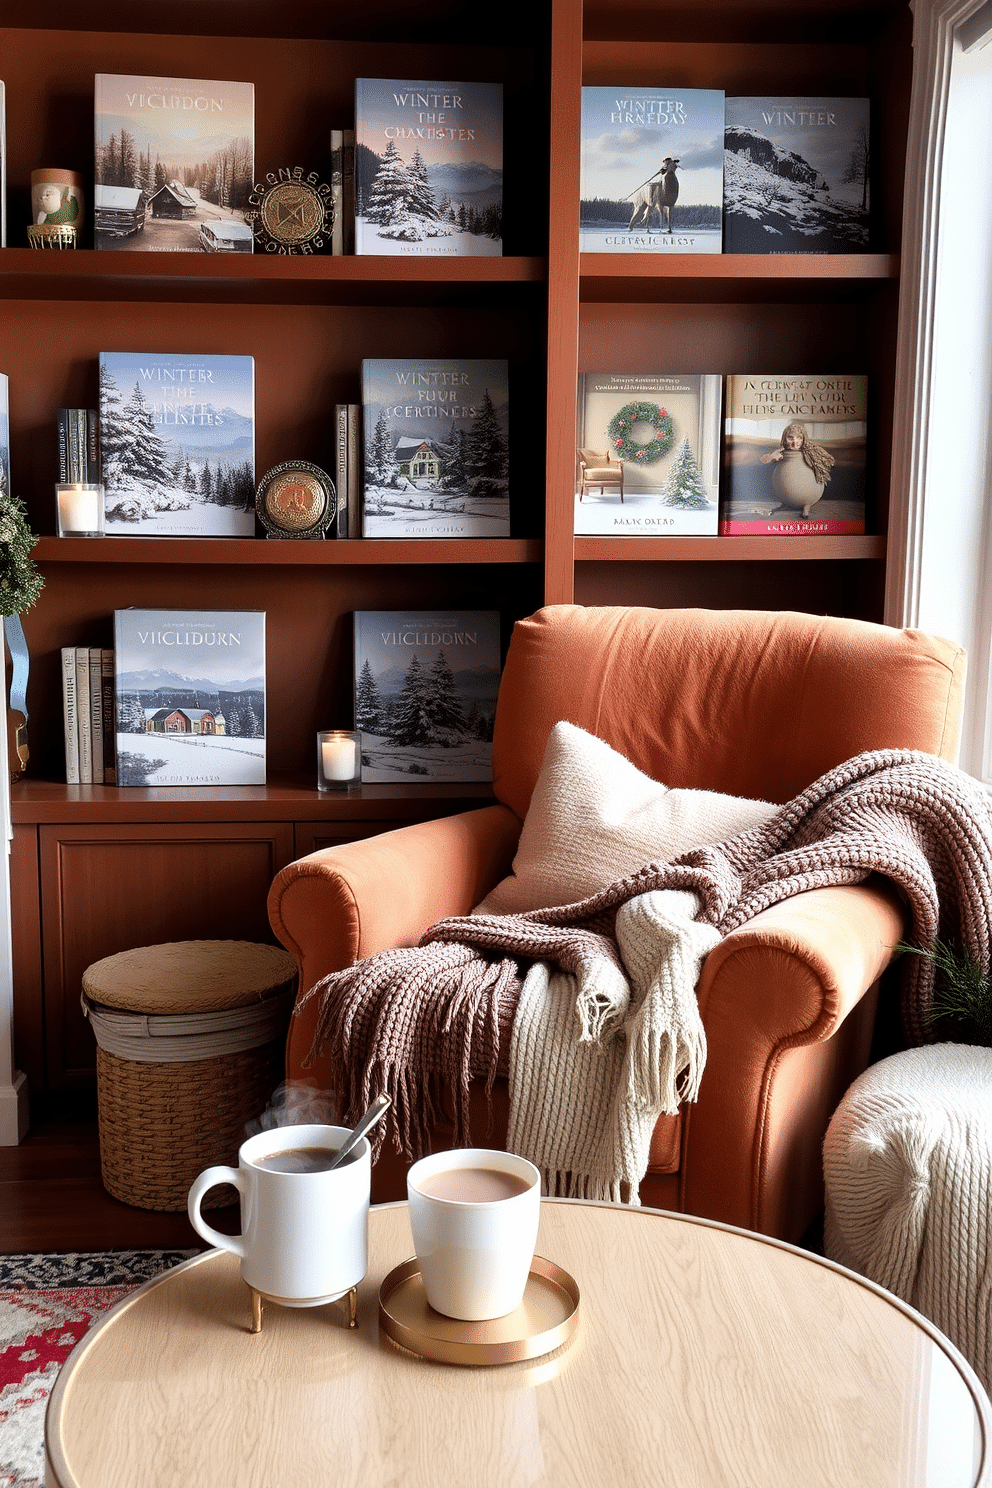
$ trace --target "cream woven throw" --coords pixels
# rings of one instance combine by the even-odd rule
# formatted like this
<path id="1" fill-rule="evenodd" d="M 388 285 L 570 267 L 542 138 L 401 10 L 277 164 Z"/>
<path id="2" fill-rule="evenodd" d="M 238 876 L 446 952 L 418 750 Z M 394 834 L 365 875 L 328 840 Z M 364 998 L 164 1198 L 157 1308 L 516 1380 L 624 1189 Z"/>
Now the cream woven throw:
<path id="1" fill-rule="evenodd" d="M 454 1095 L 454 1141 L 469 1142 L 469 1079 L 482 1076 L 488 1088 L 507 1059 L 504 1052 L 528 969 L 538 960 L 575 981 L 575 1031 L 601 1048 L 618 1027 L 615 1000 L 601 995 L 605 966 L 627 976 L 617 930 L 618 911 L 629 902 L 660 890 L 688 890 L 698 897 L 697 923 L 723 936 L 782 899 L 816 887 L 860 882 L 874 872 L 888 876 L 906 896 L 912 938 L 919 945 L 952 938 L 989 970 L 992 908 L 992 818 L 985 794 L 972 778 L 935 757 L 915 751 L 872 751 L 857 756 L 823 775 L 765 822 L 717 845 L 690 851 L 671 863 L 652 863 L 578 904 L 507 916 L 466 916 L 441 921 L 426 932 L 419 946 L 384 952 L 322 979 L 307 996 L 322 1000 L 312 1054 L 326 1050 L 345 1120 L 354 1122 L 381 1088 L 393 1097 L 395 1146 L 411 1158 L 425 1151 L 445 1084 Z M 910 1044 L 929 1043 L 934 970 L 928 958 L 908 955 L 902 962 L 902 1021 Z M 645 1044 L 668 1038 L 664 996 L 648 1001 L 652 1025 Z M 685 1099 L 698 1078 L 691 1057 L 677 1062 L 679 1092 Z M 579 1110 L 583 1107 L 582 1071 L 576 1067 L 566 1104 Z M 569 1159 L 561 1153 L 539 1164 L 560 1173 Z M 609 1183 L 622 1183 L 622 1163 L 614 1163 Z M 551 1067 L 542 1074 L 549 1086 L 562 1075 Z M 628 1101 L 636 1105 L 643 1093 L 638 1082 Z M 650 1121 L 650 1090 L 643 1110 Z M 606 1180 L 588 1173 L 589 1185 Z"/>

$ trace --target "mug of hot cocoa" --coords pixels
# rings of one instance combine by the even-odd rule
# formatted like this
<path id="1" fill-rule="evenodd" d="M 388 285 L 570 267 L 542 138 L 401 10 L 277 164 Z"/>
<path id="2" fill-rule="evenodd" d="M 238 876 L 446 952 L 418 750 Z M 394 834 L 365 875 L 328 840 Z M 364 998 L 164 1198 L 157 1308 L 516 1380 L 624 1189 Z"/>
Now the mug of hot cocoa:
<path id="1" fill-rule="evenodd" d="M 428 1303 L 437 1312 L 460 1320 L 479 1321 L 505 1316 L 521 1304 L 534 1253 L 540 1214 L 540 1172 L 530 1161 L 509 1152 L 468 1148 L 435 1153 L 413 1164 L 407 1176 L 409 1214 L 415 1250 Z"/>

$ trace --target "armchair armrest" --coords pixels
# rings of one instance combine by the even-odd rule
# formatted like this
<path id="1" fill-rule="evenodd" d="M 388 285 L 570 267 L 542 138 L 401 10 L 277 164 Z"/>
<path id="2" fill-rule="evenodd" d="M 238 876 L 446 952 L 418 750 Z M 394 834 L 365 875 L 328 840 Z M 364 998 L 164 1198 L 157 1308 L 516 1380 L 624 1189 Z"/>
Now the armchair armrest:
<path id="1" fill-rule="evenodd" d="M 443 917 L 467 914 L 510 869 L 522 822 L 508 807 L 498 804 L 398 829 L 308 855 L 285 867 L 274 879 L 267 899 L 270 922 L 279 941 L 298 958 L 300 996 L 324 976 L 387 948 L 415 944 L 427 927 Z M 302 1071 L 302 1064 L 311 1046 L 318 1012 L 314 1001 L 292 1019 L 287 1050 L 287 1074 L 320 1084 L 319 1070 Z"/>
<path id="2" fill-rule="evenodd" d="M 821 1143 L 832 1113 L 846 1088 L 868 1063 L 880 977 L 904 931 L 905 913 L 899 893 L 887 880 L 873 877 L 862 884 L 810 890 L 767 909 L 715 946 L 704 963 L 697 993 L 709 1050 L 697 1103 L 684 1108 L 680 1208 L 789 1239 L 798 1239 L 822 1205 Z"/>

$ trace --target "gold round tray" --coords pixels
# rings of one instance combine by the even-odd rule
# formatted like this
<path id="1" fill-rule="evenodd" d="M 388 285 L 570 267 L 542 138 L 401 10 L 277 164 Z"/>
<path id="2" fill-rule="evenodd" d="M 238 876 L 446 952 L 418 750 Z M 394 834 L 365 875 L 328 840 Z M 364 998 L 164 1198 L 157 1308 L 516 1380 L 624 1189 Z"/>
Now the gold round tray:
<path id="1" fill-rule="evenodd" d="M 474 1322 L 452 1319 L 434 1311 L 427 1302 L 417 1259 L 413 1258 L 394 1268 L 384 1279 L 379 1290 L 379 1322 L 381 1330 L 406 1349 L 435 1361 L 473 1366 L 501 1364 L 539 1357 L 552 1351 L 572 1337 L 578 1322 L 579 1288 L 569 1273 L 555 1264 L 535 1254 L 521 1305 L 503 1318 Z"/>

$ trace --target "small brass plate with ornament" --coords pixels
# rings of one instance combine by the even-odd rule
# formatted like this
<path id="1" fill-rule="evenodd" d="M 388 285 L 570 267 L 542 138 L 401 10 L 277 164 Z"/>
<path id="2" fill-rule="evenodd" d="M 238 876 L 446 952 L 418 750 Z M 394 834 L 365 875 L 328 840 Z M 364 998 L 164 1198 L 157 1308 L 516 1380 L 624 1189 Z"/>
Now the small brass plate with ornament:
<path id="1" fill-rule="evenodd" d="M 334 218 L 334 205 L 331 187 L 314 172 L 305 173 L 302 167 L 291 167 L 267 173 L 265 180 L 253 186 L 245 216 L 257 243 L 267 252 L 285 254 L 313 254 L 329 248 Z"/>
<path id="2" fill-rule="evenodd" d="M 285 539 L 303 539 L 322 538 L 335 519 L 337 501 L 334 483 L 326 472 L 310 462 L 296 461 L 279 464 L 264 475 L 256 490 L 256 512 L 269 537 Z"/>

